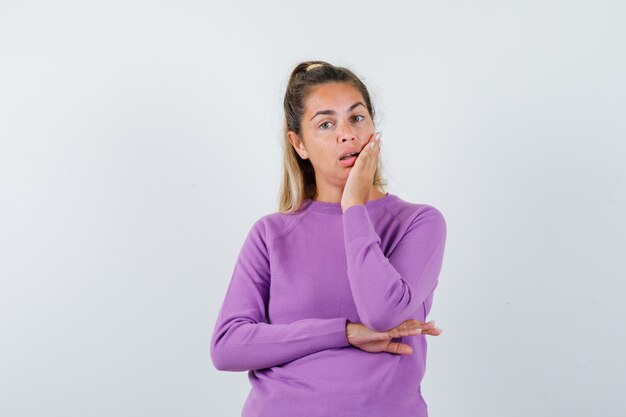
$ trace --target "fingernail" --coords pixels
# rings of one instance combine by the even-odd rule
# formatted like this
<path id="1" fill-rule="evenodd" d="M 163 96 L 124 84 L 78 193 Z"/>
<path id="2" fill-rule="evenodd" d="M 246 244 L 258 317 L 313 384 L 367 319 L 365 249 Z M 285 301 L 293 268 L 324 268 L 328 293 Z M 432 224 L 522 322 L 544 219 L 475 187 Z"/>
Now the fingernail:
<path id="1" fill-rule="evenodd" d="M 375 138 L 376 140 L 380 140 L 380 139 L 382 136 L 382 132 L 380 131 L 376 133 L 376 137 Z"/>

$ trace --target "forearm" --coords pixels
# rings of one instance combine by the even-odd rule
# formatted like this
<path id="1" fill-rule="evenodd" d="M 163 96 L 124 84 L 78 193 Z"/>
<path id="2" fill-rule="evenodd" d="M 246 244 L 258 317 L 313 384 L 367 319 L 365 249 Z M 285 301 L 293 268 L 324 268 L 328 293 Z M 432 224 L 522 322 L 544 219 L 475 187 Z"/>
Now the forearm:
<path id="1" fill-rule="evenodd" d="M 234 319 L 217 325 L 213 334 L 210 351 L 214 365 L 217 369 L 225 371 L 241 371 L 273 367 L 325 349 L 349 346 L 347 338 L 347 318 L 340 318 L 327 319 L 315 318 L 299 320 L 289 324 L 252 323 L 246 320 Z"/>
<path id="2" fill-rule="evenodd" d="M 406 280 L 382 253 L 377 241 L 368 242 L 353 242 L 355 248 L 349 255 L 354 260 L 348 268 L 348 274 L 353 296 L 359 316 L 364 324 L 373 330 L 382 331 L 388 330 L 411 318 L 417 318 L 417 313 L 423 302 L 433 291 L 437 283 L 438 268 L 431 263 L 424 270 L 421 285 L 413 285 Z M 434 255 L 431 259 L 435 259 L 438 255 Z"/>
<path id="3" fill-rule="evenodd" d="M 416 318 L 419 308 L 436 287 L 441 267 L 445 242 L 445 221 L 438 211 L 430 208 L 416 221 L 407 227 L 402 239 L 388 258 L 380 247 L 381 239 L 375 231 L 364 206 L 352 206 L 344 212 L 344 232 L 347 262 L 347 271 L 353 297 L 361 322 L 373 330 L 384 331 L 395 327 L 407 319 Z"/>

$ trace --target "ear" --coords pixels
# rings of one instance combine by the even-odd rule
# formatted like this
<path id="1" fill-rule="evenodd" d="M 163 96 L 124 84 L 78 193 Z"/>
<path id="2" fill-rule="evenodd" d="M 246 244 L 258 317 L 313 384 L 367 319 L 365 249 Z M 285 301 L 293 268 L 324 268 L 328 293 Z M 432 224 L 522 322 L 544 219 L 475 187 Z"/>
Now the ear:
<path id="1" fill-rule="evenodd" d="M 294 148 L 297 153 L 299 154 L 302 159 L 307 159 L 308 157 L 306 149 L 304 146 L 303 142 L 300 138 L 295 132 L 291 131 L 290 130 L 287 134 L 288 138 L 289 141 Z"/>

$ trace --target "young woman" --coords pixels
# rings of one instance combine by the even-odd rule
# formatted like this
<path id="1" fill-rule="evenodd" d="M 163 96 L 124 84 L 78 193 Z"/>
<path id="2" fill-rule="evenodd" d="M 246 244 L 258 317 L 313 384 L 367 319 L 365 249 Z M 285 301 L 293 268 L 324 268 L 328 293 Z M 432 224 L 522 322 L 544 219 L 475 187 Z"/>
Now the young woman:
<path id="1" fill-rule="evenodd" d="M 321 61 L 297 64 L 291 75 L 285 96 L 284 172 L 278 211 L 261 217 L 252 226 L 241 248 L 212 336 L 210 352 L 214 367 L 224 371 L 247 371 L 252 388 L 243 407 L 242 417 L 410 417 L 424 417 L 429 414 L 419 388 L 425 372 L 426 335 L 438 336 L 442 332 L 431 322 L 426 322 L 442 265 L 446 235 L 446 223 L 440 211 L 431 205 L 408 202 L 384 190 L 380 170 L 381 140 L 377 140 L 373 108 L 367 88 L 352 71 Z"/>

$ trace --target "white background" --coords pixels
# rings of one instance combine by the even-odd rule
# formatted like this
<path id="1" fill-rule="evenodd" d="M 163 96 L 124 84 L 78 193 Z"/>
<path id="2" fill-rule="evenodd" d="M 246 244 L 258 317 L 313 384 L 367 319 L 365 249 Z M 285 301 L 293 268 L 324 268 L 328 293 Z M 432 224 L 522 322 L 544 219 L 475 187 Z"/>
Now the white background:
<path id="1" fill-rule="evenodd" d="M 215 371 L 208 355 L 211 332 L 243 240 L 255 219 L 276 210 L 281 167 L 282 98 L 290 71 L 299 61 L 319 59 L 351 68 L 369 86 L 383 136 L 382 156 L 390 191 L 408 201 L 434 205 L 446 216 L 449 239 L 431 316 L 444 331 L 440 337 L 429 337 L 428 366 L 422 389 L 432 417 L 441 416 L 623 416 L 626 411 L 625 251 L 626 245 L 626 61 L 624 50 L 626 7 L 620 1 L 405 1 L 226 2 L 194 1 L 0 1 L 0 413 L 3 417 L 168 416 L 238 416 L 250 387 L 246 374 Z"/>

